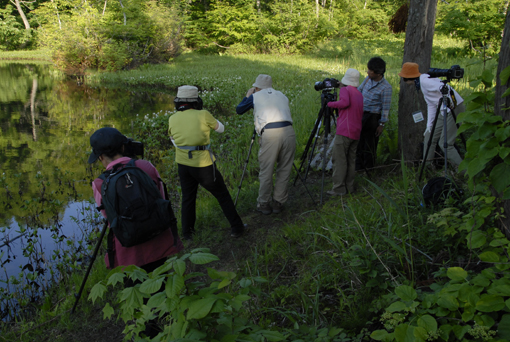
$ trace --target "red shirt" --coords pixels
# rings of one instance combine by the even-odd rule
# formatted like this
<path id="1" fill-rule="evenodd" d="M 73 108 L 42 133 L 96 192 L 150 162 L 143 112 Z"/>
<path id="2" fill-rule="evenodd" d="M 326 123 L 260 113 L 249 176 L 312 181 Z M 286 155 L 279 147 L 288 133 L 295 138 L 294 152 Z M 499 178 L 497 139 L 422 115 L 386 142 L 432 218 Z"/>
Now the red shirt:
<path id="1" fill-rule="evenodd" d="M 359 140 L 362 126 L 363 108 L 363 97 L 356 87 L 350 86 L 345 86 L 340 89 L 339 94 L 339 100 L 335 102 L 328 102 L 328 107 L 339 109 L 338 114 L 336 134 L 344 136 L 354 140 Z"/>
<path id="2" fill-rule="evenodd" d="M 124 266 L 135 265 L 140 267 L 147 264 L 177 253 L 183 249 L 183 245 L 179 238 L 174 246 L 174 238 L 170 228 L 154 238 L 141 244 L 129 247 L 123 247 L 114 235 L 113 237 L 114 265 L 110 267 L 109 262 L 108 254 L 105 255 L 105 262 L 108 268 L 115 268 L 120 265 Z M 159 181 L 160 176 L 156 168 L 149 162 L 145 160 L 136 160 L 135 165 L 147 173 L 157 184 L 163 197 L 164 197 L 164 190 L 162 182 Z M 96 203 L 100 207 L 102 198 L 100 189 L 103 181 L 97 177 L 92 183 L 92 187 Z M 113 161 L 107 166 L 106 170 L 112 169 L 114 165 L 121 163 L 125 165 L 131 160 L 127 157 L 123 157 Z M 106 219 L 106 214 L 103 209 L 101 212 Z"/>

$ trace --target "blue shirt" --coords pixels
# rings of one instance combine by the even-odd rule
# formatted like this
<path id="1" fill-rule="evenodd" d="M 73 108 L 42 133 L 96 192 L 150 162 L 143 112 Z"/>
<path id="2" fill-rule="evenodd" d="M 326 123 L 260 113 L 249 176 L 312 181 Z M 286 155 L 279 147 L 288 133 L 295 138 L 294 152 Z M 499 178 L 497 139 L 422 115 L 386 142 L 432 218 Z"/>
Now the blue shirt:
<path id="1" fill-rule="evenodd" d="M 253 94 L 248 97 L 244 97 L 244 98 L 239 104 L 236 108 L 236 113 L 239 114 L 243 114 L 249 110 L 254 108 L 253 98 Z"/>
<path id="2" fill-rule="evenodd" d="M 374 81 L 367 76 L 358 89 L 363 95 L 364 110 L 373 113 L 381 113 L 381 118 L 380 122 L 387 122 L 391 104 L 392 92 L 392 87 L 384 77 L 378 82 Z"/>

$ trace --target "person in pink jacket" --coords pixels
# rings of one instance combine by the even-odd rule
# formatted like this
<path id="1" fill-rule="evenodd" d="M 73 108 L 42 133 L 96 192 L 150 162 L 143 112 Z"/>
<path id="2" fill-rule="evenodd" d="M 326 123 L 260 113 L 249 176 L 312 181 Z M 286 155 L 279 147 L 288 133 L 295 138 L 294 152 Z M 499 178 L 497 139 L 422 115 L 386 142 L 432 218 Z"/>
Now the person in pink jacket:
<path id="1" fill-rule="evenodd" d="M 118 266 L 124 266 L 135 265 L 149 272 L 164 264 L 167 257 L 177 253 L 183 249 L 183 245 L 178 236 L 174 236 L 170 227 L 154 238 L 140 244 L 129 247 L 123 247 L 114 234 L 108 238 L 113 239 L 112 247 L 105 256 L 105 260 L 107 268 L 112 269 Z M 116 129 L 110 127 L 106 127 L 98 130 L 91 136 L 90 141 L 93 151 L 89 158 L 88 162 L 93 163 L 98 159 L 107 170 L 111 170 L 117 164 L 126 164 L 132 159 L 122 155 L 127 138 Z M 159 174 L 156 168 L 148 161 L 139 159 L 135 161 L 135 165 L 147 173 L 158 186 L 163 197 L 165 196 L 162 182 Z M 101 186 L 103 182 L 101 178 L 96 178 L 92 183 L 94 198 L 99 208 L 102 203 Z M 100 211 L 106 219 L 105 209 Z M 113 259 L 113 265 L 109 263 Z"/>
<path id="2" fill-rule="evenodd" d="M 333 169 L 333 189 L 327 192 L 330 195 L 342 196 L 354 192 L 355 165 L 356 157 L 356 152 L 360 137 L 362 127 L 363 107 L 363 97 L 361 93 L 357 88 L 359 85 L 360 72 L 349 67 L 341 81 L 338 101 L 327 103 L 328 107 L 338 109 L 338 114 L 336 134 L 332 153 Z"/>

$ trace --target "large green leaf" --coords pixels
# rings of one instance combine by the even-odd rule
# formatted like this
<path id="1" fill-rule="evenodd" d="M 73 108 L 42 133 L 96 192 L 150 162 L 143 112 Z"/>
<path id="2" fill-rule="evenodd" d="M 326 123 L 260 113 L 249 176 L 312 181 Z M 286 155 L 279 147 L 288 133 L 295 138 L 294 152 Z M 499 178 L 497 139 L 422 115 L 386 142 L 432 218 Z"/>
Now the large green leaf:
<path id="1" fill-rule="evenodd" d="M 501 81 L 501 84 L 507 84 L 508 81 L 510 77 L 510 66 L 507 66 L 501 71 L 499 76 Z"/>
<path id="2" fill-rule="evenodd" d="M 462 320 L 465 322 L 472 320 L 476 311 L 476 308 L 472 305 L 470 303 L 466 303 L 464 306 L 464 310 L 462 314 Z"/>
<path id="3" fill-rule="evenodd" d="M 103 309 L 102 311 L 103 313 L 103 319 L 110 319 L 110 317 L 114 314 L 114 310 L 110 305 L 108 302 Z"/>
<path id="4" fill-rule="evenodd" d="M 389 334 L 386 330 L 376 330 L 371 333 L 370 337 L 375 340 L 382 341 L 387 341 Z"/>
<path id="5" fill-rule="evenodd" d="M 496 285 L 498 286 L 493 286 L 487 291 L 489 294 L 498 295 L 509 297 L 510 297 L 510 285 Z"/>
<path id="6" fill-rule="evenodd" d="M 208 263 L 219 260 L 220 259 L 216 256 L 212 254 L 208 253 L 195 253 L 197 254 L 193 254 L 190 256 L 190 260 L 195 264 L 199 264 L 199 265 Z"/>
<path id="7" fill-rule="evenodd" d="M 414 327 L 409 325 L 406 323 L 402 324 L 401 324 L 396 327 L 394 332 L 395 340 L 398 342 L 414 342 L 415 340 L 414 331 Z"/>
<path id="8" fill-rule="evenodd" d="M 143 293 L 150 294 L 154 293 L 160 290 L 164 279 L 165 277 L 161 275 L 154 279 L 150 279 L 150 278 L 143 282 L 140 287 L 140 291 Z"/>
<path id="9" fill-rule="evenodd" d="M 115 286 L 118 283 L 123 283 L 125 276 L 125 274 L 123 273 L 113 273 L 108 279 L 107 285 L 111 285 Z"/>
<path id="10" fill-rule="evenodd" d="M 500 163 L 493 168 L 490 174 L 490 179 L 492 184 L 497 191 L 500 192 L 504 190 L 510 185 L 510 165 L 504 163 Z"/>
<path id="11" fill-rule="evenodd" d="M 395 292 L 399 298 L 400 297 L 403 301 L 412 301 L 417 298 L 417 294 L 415 290 L 415 289 L 410 286 L 406 285 L 401 285 L 395 289 Z"/>
<path id="12" fill-rule="evenodd" d="M 181 276 L 183 276 L 186 270 L 186 265 L 184 261 L 178 259 L 174 261 L 174 269 L 177 274 Z"/>
<path id="13" fill-rule="evenodd" d="M 281 341 L 285 339 L 285 336 L 280 333 L 281 332 L 275 331 L 266 330 L 262 330 L 258 332 L 260 333 L 269 341 Z"/>
<path id="14" fill-rule="evenodd" d="M 505 304 L 504 300 L 501 296 L 497 295 L 483 295 L 480 299 L 476 304 L 476 308 L 478 311 L 485 312 L 495 312 L 500 310 L 504 308 Z"/>
<path id="15" fill-rule="evenodd" d="M 480 260 L 484 261 L 485 262 L 497 262 L 500 260 L 499 255 L 491 251 L 487 251 L 482 253 L 479 255 Z"/>
<path id="16" fill-rule="evenodd" d="M 93 301 L 93 304 L 97 298 L 102 298 L 104 293 L 106 292 L 106 286 L 100 283 L 96 283 L 92 288 L 88 297 L 88 299 Z"/>
<path id="17" fill-rule="evenodd" d="M 139 308 L 142 306 L 144 297 L 137 286 L 133 286 L 135 287 L 129 287 L 124 289 L 121 293 L 121 300 L 126 302 L 126 306 L 133 308 Z"/>
<path id="18" fill-rule="evenodd" d="M 506 340 L 510 340 L 510 314 L 507 314 L 503 315 L 499 323 L 498 330 L 498 337 Z"/>
<path id="19" fill-rule="evenodd" d="M 165 291 L 168 297 L 172 298 L 178 294 L 184 286 L 185 282 L 184 283 L 184 279 L 181 275 L 175 274 L 168 276 L 166 283 Z"/>
<path id="20" fill-rule="evenodd" d="M 399 301 L 391 304 L 386 310 L 386 311 L 391 313 L 396 312 L 402 311 L 406 309 L 407 307 L 408 306 L 404 303 Z"/>
<path id="21" fill-rule="evenodd" d="M 457 281 L 461 281 L 466 279 L 468 275 L 467 271 L 466 271 L 460 267 L 449 267 L 447 271 L 447 276 L 452 280 Z"/>
<path id="22" fill-rule="evenodd" d="M 422 315 L 418 320 L 418 326 L 422 327 L 423 328 L 428 332 L 436 332 L 438 327 L 437 322 L 435 318 L 429 315 Z"/>
<path id="23" fill-rule="evenodd" d="M 152 295 L 149 299 L 147 303 L 147 306 L 150 308 L 154 308 L 158 307 L 166 302 L 167 297 L 165 293 L 163 292 L 159 292 L 159 293 Z"/>
<path id="24" fill-rule="evenodd" d="M 213 305 L 216 301 L 217 300 L 216 296 L 210 296 L 205 298 L 201 299 L 195 301 L 191 304 L 187 313 L 187 319 L 200 319 L 205 317 L 210 311 Z"/>
<path id="25" fill-rule="evenodd" d="M 443 294 L 438 298 L 437 303 L 440 307 L 447 309 L 451 311 L 455 311 L 458 309 L 459 305 L 457 298 L 451 295 L 447 294 Z"/>
<path id="26" fill-rule="evenodd" d="M 475 230 L 472 234 L 468 234 L 466 237 L 467 242 L 469 247 L 472 248 L 479 248 L 486 244 L 486 238 L 485 233 L 479 230 Z"/>

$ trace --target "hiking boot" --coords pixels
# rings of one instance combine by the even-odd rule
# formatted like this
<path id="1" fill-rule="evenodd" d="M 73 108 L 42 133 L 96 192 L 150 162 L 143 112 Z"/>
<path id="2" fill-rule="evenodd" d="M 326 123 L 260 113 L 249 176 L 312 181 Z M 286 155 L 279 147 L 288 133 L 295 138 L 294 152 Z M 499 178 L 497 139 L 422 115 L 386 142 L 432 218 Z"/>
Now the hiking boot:
<path id="1" fill-rule="evenodd" d="M 273 211 L 273 210 L 269 203 L 262 203 L 264 204 L 259 203 L 257 204 L 257 208 L 256 210 L 264 214 L 264 215 L 268 215 L 272 213 Z"/>
<path id="2" fill-rule="evenodd" d="M 273 214 L 274 213 L 280 213 L 284 208 L 283 204 L 277 201 L 274 201 L 272 209 Z"/>
<path id="3" fill-rule="evenodd" d="M 231 235 L 232 238 L 238 238 L 247 233 L 248 229 L 248 225 L 246 224 L 244 224 L 244 226 L 242 230 L 235 230 L 237 231 L 232 230 Z"/>
<path id="4" fill-rule="evenodd" d="M 346 192 L 336 192 L 332 190 L 328 191 L 327 190 L 327 194 L 333 196 L 343 196 L 347 194 Z"/>

